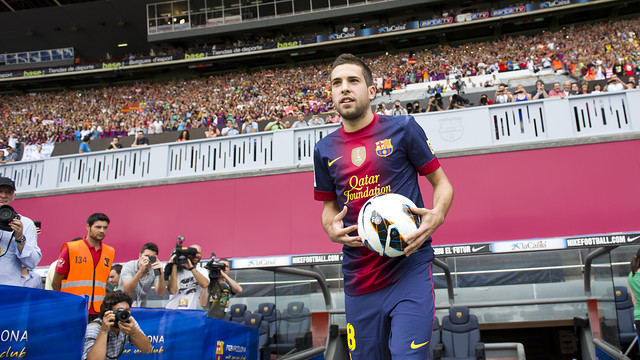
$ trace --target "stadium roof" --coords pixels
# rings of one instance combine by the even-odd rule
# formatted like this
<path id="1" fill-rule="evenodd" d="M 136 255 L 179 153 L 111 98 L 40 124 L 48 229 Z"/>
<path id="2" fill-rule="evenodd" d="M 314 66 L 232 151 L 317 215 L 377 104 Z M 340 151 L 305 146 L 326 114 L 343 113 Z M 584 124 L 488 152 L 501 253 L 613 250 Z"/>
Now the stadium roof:
<path id="1" fill-rule="evenodd" d="M 52 7 L 68 5 L 95 1 L 97 0 L 0 0 L 0 12 L 9 12 L 16 11 L 39 8 Z"/>

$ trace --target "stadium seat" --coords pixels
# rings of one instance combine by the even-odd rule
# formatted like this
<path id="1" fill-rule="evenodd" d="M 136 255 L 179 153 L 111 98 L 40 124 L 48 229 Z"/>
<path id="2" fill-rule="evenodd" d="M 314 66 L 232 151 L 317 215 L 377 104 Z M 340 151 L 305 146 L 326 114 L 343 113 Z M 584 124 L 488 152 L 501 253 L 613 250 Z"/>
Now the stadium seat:
<path id="1" fill-rule="evenodd" d="M 250 315 L 251 311 L 247 310 L 247 308 L 246 304 L 235 304 L 230 307 L 230 318 L 229 320 L 234 322 L 243 324 L 245 321 L 245 316 Z"/>
<path id="2" fill-rule="evenodd" d="M 280 354 L 284 354 L 312 347 L 312 338 L 310 330 L 310 310 L 306 308 L 302 302 L 291 302 L 283 312 L 280 322 L 279 330 L 275 339 L 275 343 L 270 344 L 271 350 Z"/>
<path id="3" fill-rule="evenodd" d="M 262 303 L 258 305 L 258 309 L 254 313 L 258 313 L 263 316 L 263 320 L 268 324 L 269 332 L 269 337 L 271 343 L 276 335 L 278 331 L 279 327 L 279 322 L 281 318 L 281 314 L 274 303 Z"/>
<path id="4" fill-rule="evenodd" d="M 442 348 L 440 328 L 440 325 L 438 317 L 434 316 L 434 320 L 432 330 L 432 334 L 429 346 L 429 359 L 441 358 L 443 349 Z M 435 354 L 440 354 L 437 358 Z"/>
<path id="5" fill-rule="evenodd" d="M 630 296 L 629 297 L 628 289 L 624 286 L 617 286 L 614 288 L 615 296 L 615 301 L 617 313 L 619 337 L 622 350 L 627 346 L 633 342 L 637 335 L 634 326 L 634 306 Z"/>
<path id="6" fill-rule="evenodd" d="M 449 315 L 444 318 L 442 322 L 442 335 L 443 355 L 442 359 L 447 360 L 470 360 L 474 359 L 485 360 L 485 354 L 484 343 L 480 342 L 480 332 L 477 317 L 469 314 L 469 309 L 465 307 L 452 307 L 449 311 Z"/>
<path id="7" fill-rule="evenodd" d="M 256 313 L 252 313 L 245 316 L 245 320 L 244 324 L 252 328 L 259 330 L 259 340 L 258 344 L 259 348 L 259 360 L 270 360 L 269 337 L 269 326 L 267 322 L 263 318 L 262 314 Z"/>

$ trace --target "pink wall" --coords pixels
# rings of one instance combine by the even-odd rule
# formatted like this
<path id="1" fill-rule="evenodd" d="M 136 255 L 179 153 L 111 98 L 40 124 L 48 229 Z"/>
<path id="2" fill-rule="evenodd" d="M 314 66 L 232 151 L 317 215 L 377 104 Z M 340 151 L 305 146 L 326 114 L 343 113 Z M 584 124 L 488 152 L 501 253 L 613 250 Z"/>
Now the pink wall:
<path id="1" fill-rule="evenodd" d="M 327 239 L 320 225 L 321 203 L 313 200 L 313 173 L 300 173 L 180 184 L 22 199 L 13 203 L 17 211 L 42 222 L 43 232 L 38 240 L 44 254 L 40 266 L 47 265 L 55 259 L 63 243 L 75 237 L 86 235 L 85 220 L 92 212 L 105 212 L 112 220 L 105 242 L 116 247 L 116 261 L 120 262 L 136 258 L 143 242 L 154 241 L 161 247 L 160 259 L 165 260 L 178 235 L 185 235 L 187 244 L 202 244 L 205 258 L 213 250 L 217 256 L 232 257 L 338 252 L 341 248 Z M 441 159 L 443 166 L 455 189 L 455 199 L 447 220 L 434 237 L 435 244 L 467 243 L 640 230 L 640 140 Z M 430 185 L 422 178 L 423 194 L 427 203 L 431 196 Z"/>

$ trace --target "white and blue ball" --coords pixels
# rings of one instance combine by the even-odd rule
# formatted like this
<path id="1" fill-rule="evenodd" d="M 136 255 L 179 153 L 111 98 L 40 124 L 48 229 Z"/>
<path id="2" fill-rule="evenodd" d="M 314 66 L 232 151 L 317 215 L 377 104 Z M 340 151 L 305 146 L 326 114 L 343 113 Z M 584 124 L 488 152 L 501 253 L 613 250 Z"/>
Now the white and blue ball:
<path id="1" fill-rule="evenodd" d="M 416 206 L 411 200 L 402 195 L 393 193 L 388 194 L 378 195 L 371 198 L 364 204 L 359 213 L 358 218 L 358 233 L 366 247 L 382 256 L 394 257 L 404 255 L 403 250 L 410 244 L 405 241 L 406 237 L 420 227 L 420 216 L 410 210 Z"/>

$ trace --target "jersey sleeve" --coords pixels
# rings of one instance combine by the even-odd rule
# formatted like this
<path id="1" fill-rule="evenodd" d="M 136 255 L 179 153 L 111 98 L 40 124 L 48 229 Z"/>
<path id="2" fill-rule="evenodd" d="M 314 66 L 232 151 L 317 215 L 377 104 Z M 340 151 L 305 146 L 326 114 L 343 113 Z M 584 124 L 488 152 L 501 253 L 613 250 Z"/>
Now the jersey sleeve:
<path id="1" fill-rule="evenodd" d="M 423 129 L 412 116 L 409 116 L 404 136 L 406 149 L 409 160 L 413 166 L 420 175 L 427 175 L 438 169 L 440 166 L 439 162 L 427 137 Z"/>
<path id="2" fill-rule="evenodd" d="M 318 201 L 332 201 L 337 199 L 337 196 L 335 192 L 335 184 L 329 173 L 327 164 L 323 163 L 318 144 L 315 146 L 314 153 L 314 199 Z"/>

